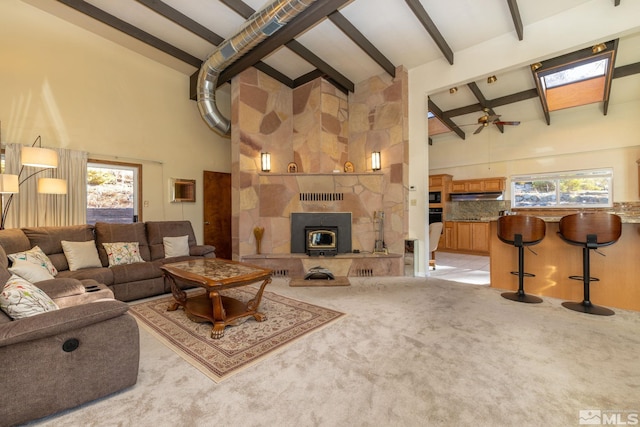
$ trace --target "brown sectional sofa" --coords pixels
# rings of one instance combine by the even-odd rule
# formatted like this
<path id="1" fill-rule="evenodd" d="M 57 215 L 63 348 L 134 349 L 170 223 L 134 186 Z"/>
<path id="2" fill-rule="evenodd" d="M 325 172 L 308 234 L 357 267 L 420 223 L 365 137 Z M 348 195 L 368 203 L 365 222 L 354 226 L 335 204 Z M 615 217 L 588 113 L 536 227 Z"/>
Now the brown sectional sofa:
<path id="1" fill-rule="evenodd" d="M 7 254 L 25 251 L 38 245 L 59 271 L 55 278 L 35 283 L 57 304 L 60 309 L 14 320 L 0 310 L 0 361 L 5 378 L 13 379 L 7 393 L 0 393 L 0 425 L 13 425 L 49 415 L 113 393 L 136 383 L 139 363 L 139 335 L 136 320 L 127 313 L 128 305 L 123 302 L 170 292 L 169 282 L 163 276 L 159 266 L 167 263 L 202 257 L 215 257 L 214 246 L 197 245 L 191 223 L 187 221 L 160 221 L 134 224 L 107 224 L 28 228 L 0 230 L 0 290 L 10 276 Z M 81 242 L 94 240 L 102 266 L 71 271 L 61 244 L 62 240 Z M 108 256 L 101 244 L 105 242 L 138 242 L 140 255 L 145 262 L 109 267 Z M 189 255 L 165 259 L 163 237 L 175 237 L 188 235 Z"/>

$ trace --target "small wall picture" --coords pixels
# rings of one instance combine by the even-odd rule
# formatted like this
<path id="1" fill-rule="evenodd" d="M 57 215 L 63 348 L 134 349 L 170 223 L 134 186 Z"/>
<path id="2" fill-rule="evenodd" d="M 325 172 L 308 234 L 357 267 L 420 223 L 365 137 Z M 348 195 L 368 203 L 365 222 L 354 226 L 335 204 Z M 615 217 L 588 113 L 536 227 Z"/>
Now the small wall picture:
<path id="1" fill-rule="evenodd" d="M 294 162 L 290 162 L 288 165 L 288 173 L 297 173 L 298 171 L 298 167 L 296 163 Z"/>
<path id="2" fill-rule="evenodd" d="M 344 163 L 344 172 L 347 173 L 353 173 L 354 171 L 354 166 L 352 162 L 348 161 Z"/>

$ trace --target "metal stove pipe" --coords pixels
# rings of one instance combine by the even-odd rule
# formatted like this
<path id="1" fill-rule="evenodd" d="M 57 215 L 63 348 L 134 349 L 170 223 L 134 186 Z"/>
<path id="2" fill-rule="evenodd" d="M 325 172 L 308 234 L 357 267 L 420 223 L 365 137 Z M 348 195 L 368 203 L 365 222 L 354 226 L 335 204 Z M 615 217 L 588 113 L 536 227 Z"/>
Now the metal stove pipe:
<path id="1" fill-rule="evenodd" d="M 199 71 L 197 82 L 197 102 L 200 113 L 207 124 L 214 130 L 224 135 L 230 134 L 230 120 L 221 115 L 217 107 L 215 94 L 218 77 L 222 71 L 261 42 L 270 36 L 317 0 L 275 0 L 275 1 L 253 14 L 237 33 L 220 44 L 217 48 L 207 59 Z"/>

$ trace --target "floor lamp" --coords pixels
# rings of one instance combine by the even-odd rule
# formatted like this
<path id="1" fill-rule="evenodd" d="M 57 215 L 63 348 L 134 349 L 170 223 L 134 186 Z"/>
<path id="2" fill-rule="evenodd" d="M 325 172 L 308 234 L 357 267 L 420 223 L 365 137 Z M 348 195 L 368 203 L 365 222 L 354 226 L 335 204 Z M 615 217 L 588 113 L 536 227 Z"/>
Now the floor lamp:
<path id="1" fill-rule="evenodd" d="M 4 199 L 4 194 L 10 194 L 6 202 L 3 207 L 0 225 L 0 229 L 4 229 L 6 220 L 11 203 L 15 194 L 19 192 L 19 187 L 25 182 L 36 175 L 49 169 L 58 168 L 58 155 L 56 151 L 41 147 L 41 138 L 39 135 L 31 146 L 25 146 L 21 148 L 21 167 L 18 175 L 12 174 L 0 174 L 0 193 Z M 67 194 L 67 183 L 65 179 L 49 178 L 39 178 L 37 188 L 38 193 L 45 194 Z M 22 178 L 25 166 L 35 167 L 40 169 Z"/>

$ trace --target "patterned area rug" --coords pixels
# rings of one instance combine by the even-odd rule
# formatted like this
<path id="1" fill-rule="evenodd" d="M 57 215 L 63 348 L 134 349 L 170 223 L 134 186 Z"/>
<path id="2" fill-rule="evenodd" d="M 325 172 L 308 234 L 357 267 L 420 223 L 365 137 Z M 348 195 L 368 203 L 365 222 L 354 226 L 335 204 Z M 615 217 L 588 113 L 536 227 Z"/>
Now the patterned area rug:
<path id="1" fill-rule="evenodd" d="M 251 365 L 309 333 L 320 329 L 345 315 L 339 312 L 264 291 L 259 310 L 267 316 L 267 320 L 259 323 L 250 316 L 239 326 L 227 326 L 223 338 L 215 340 L 210 337 L 212 323 L 197 323 L 189 320 L 181 308 L 175 311 L 167 311 L 168 304 L 174 299 L 170 296 L 131 305 L 130 312 L 145 329 L 214 381 L 219 382 L 242 369 Z M 250 287 L 225 290 L 221 294 L 235 298 L 245 302 L 254 297 L 256 290 Z"/>

